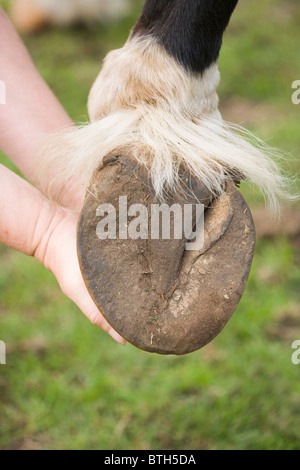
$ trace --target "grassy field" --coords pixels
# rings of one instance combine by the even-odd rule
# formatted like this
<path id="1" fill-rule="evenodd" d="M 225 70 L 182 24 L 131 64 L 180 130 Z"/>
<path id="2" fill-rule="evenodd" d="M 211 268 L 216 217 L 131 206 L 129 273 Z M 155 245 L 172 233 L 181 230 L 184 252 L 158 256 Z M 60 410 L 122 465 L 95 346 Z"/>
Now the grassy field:
<path id="1" fill-rule="evenodd" d="M 300 261 L 299 240 L 284 236 L 258 241 L 252 272 L 245 294 L 235 314 L 223 332 L 207 348 L 184 357 L 162 357 L 141 352 L 130 345 L 120 346 L 87 320 L 61 293 L 54 278 L 34 260 L 0 246 L 0 339 L 7 343 L 7 366 L 0 366 L 0 449 L 175 449 L 300 449 L 300 367 L 291 363 L 292 342 L 300 339 Z M 278 146 L 291 154 L 287 165 L 293 174 L 299 173 L 300 125 L 300 107 L 291 103 L 291 83 L 300 77 L 299 45 L 300 41 L 300 15 L 299 0 L 241 1 L 226 35 L 220 61 L 222 83 L 219 90 L 224 117 L 244 125 L 274 146 Z M 136 10 L 129 17 L 114 25 L 92 29 L 48 30 L 41 34 L 24 38 L 37 66 L 74 120 L 81 121 L 87 118 L 86 103 L 88 91 L 99 70 L 102 58 L 109 49 L 122 45 L 137 14 Z M 253 210 L 263 203 L 255 190 L 244 186 L 242 190 Z M 11 164 L 3 154 L 0 160 L 12 168 Z"/>

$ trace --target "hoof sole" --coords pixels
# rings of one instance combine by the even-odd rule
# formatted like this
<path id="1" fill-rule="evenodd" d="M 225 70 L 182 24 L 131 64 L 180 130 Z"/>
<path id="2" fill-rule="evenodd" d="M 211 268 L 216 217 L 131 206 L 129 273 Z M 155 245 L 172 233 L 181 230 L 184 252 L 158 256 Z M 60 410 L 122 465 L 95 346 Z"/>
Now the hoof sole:
<path id="1" fill-rule="evenodd" d="M 111 326 L 130 343 L 143 350 L 156 353 L 181 355 L 200 349 L 218 335 L 232 316 L 244 292 L 252 262 L 255 244 L 255 230 L 251 214 L 241 194 L 231 182 L 220 199 L 212 201 L 204 188 L 187 176 L 191 195 L 184 199 L 179 195 L 169 197 L 167 202 L 169 206 L 175 203 L 181 205 L 202 203 L 207 207 L 204 216 L 204 245 L 195 251 L 186 250 L 186 239 L 157 240 L 153 239 L 114 239 L 100 240 L 97 234 L 98 219 L 97 210 L 101 204 L 112 204 L 116 209 L 117 217 L 122 216 L 118 211 L 120 196 L 127 196 L 128 207 L 134 204 L 142 204 L 150 210 L 151 205 L 158 202 L 153 198 L 147 172 L 128 156 L 108 156 L 104 161 L 104 165 L 95 172 L 78 224 L 78 254 L 81 270 L 88 289 L 94 301 Z"/>

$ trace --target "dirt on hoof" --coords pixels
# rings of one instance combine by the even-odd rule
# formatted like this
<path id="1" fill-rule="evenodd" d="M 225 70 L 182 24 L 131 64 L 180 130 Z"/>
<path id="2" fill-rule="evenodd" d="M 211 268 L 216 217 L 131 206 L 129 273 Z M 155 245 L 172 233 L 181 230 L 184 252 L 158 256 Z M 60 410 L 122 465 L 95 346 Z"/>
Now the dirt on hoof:
<path id="1" fill-rule="evenodd" d="M 88 289 L 97 306 L 113 328 L 129 342 L 142 350 L 163 354 L 186 354 L 203 347 L 219 334 L 233 314 L 243 294 L 251 267 L 255 244 L 255 230 L 251 214 L 242 196 L 233 184 L 229 182 L 223 196 L 214 201 L 204 186 L 196 182 L 185 172 L 181 172 L 181 180 L 185 190 L 183 194 L 166 195 L 164 202 L 169 207 L 176 203 L 183 213 L 188 204 L 194 206 L 192 228 L 200 218 L 196 213 L 196 205 L 203 204 L 206 208 L 204 214 L 204 241 L 199 237 L 197 249 L 190 250 L 189 232 L 182 229 L 182 237 L 173 228 L 179 224 L 175 214 L 171 213 L 170 222 L 171 230 L 169 239 L 153 239 L 150 227 L 154 226 L 152 209 L 154 204 L 160 204 L 154 197 L 148 172 L 129 156 L 108 155 L 104 160 L 103 164 L 94 174 L 78 224 L 78 253 L 81 270 Z M 106 221 L 111 237 L 105 240 L 101 230 Z M 144 213 L 144 223 L 138 227 L 138 215 Z M 117 217 L 116 228 L 114 224 L 114 209 Z M 133 235 L 140 231 L 142 239 Z"/>

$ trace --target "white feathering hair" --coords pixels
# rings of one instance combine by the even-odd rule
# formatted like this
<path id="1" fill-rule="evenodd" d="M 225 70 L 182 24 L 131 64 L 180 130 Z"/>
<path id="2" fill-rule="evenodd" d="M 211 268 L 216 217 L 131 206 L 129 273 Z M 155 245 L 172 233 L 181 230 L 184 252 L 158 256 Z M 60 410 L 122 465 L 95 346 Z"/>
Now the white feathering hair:
<path id="1" fill-rule="evenodd" d="M 223 121 L 218 110 L 218 98 L 216 91 L 220 78 L 217 64 L 213 65 L 200 76 L 187 71 L 163 50 L 151 37 L 129 39 L 123 48 L 109 53 L 104 61 L 104 65 L 90 92 L 88 105 L 91 122 L 62 132 L 48 139 L 38 155 L 38 170 L 42 188 L 47 187 L 55 199 L 55 188 L 62 188 L 74 176 L 82 176 L 85 189 L 89 185 L 94 171 L 106 155 L 128 153 L 148 168 L 157 198 L 162 199 L 166 190 L 175 190 L 179 183 L 179 169 L 182 164 L 216 196 L 224 192 L 225 182 L 231 174 L 242 174 L 250 182 L 258 186 L 270 204 L 274 214 L 278 211 L 280 199 L 290 199 L 286 187 L 288 183 L 274 159 L 279 153 L 267 147 L 263 142 L 241 127 Z M 56 175 L 50 186 L 46 182 L 51 169 L 55 169 Z"/>

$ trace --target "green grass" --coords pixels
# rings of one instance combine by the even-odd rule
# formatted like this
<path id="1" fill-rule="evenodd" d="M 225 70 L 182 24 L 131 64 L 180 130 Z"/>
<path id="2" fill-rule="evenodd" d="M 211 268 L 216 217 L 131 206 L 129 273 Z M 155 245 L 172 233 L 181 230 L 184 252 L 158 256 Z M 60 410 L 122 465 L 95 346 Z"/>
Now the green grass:
<path id="1" fill-rule="evenodd" d="M 95 326 L 91 325 L 72 303 L 63 297 L 52 275 L 35 261 L 4 247 L 0 247 L 0 339 L 8 343 L 7 366 L 0 366 L 0 448 L 71 449 L 300 449 L 300 367 L 291 363 L 292 342 L 300 338 L 299 249 L 286 237 L 273 240 L 258 242 L 250 279 L 244 296 L 235 314 L 223 332 L 207 348 L 184 357 L 163 357 L 144 353 L 129 345 L 123 348 Z M 266 0 L 262 2 L 242 0 L 226 34 L 220 62 L 222 81 L 219 91 L 222 105 L 231 115 L 230 100 L 243 103 L 245 114 L 242 118 L 246 126 L 271 143 L 291 153 L 294 157 L 288 163 L 294 174 L 299 171 L 300 134 L 299 130 L 300 107 L 291 104 L 291 83 L 300 77 L 299 51 L 296 45 L 300 43 L 300 15 L 298 0 Z M 42 34 L 24 38 L 37 66 L 75 121 L 86 119 L 86 98 L 106 50 L 123 45 L 136 13 L 119 24 L 87 31 L 82 29 L 50 30 Z M 243 190 L 252 208 L 262 201 L 256 192 L 243 186 Z M 258 108 L 253 121 L 245 111 Z M 3 155 L 1 161 L 10 164 Z"/>

